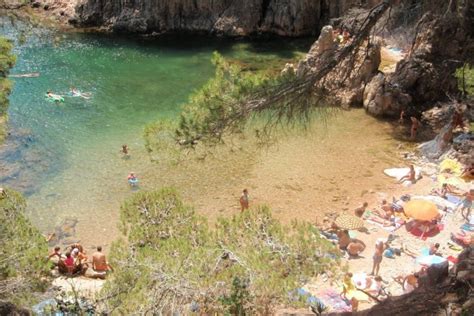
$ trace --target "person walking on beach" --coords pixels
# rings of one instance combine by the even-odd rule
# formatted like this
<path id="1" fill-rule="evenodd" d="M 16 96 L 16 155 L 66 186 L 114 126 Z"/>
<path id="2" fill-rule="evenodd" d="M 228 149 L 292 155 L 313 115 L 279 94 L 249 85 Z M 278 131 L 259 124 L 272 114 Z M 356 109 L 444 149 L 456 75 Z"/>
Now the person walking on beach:
<path id="1" fill-rule="evenodd" d="M 382 261 L 383 257 L 383 253 L 386 248 L 386 245 L 382 239 L 378 239 L 376 242 L 375 247 L 375 251 L 373 257 L 373 264 L 372 271 L 370 275 L 378 275 L 379 273 L 380 265 Z"/>
<path id="2" fill-rule="evenodd" d="M 412 123 L 411 128 L 411 132 L 410 139 L 415 141 L 417 133 L 417 129 L 418 129 L 421 123 L 420 122 L 416 117 L 412 116 L 413 117 L 410 117 Z"/>
<path id="3" fill-rule="evenodd" d="M 244 189 L 240 198 L 241 212 L 245 211 L 244 210 L 249 208 L 249 197 L 248 190 L 246 189 Z"/>

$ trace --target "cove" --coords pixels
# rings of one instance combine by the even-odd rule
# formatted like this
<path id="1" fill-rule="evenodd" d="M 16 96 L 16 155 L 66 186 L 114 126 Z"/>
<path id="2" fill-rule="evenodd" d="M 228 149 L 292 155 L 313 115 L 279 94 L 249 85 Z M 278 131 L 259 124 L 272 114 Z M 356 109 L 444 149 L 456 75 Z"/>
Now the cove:
<path id="1" fill-rule="evenodd" d="M 39 72 L 41 76 L 34 78 L 14 78 L 14 89 L 10 99 L 9 118 L 10 136 L 0 152 L 0 185 L 12 187 L 26 194 L 32 219 L 43 231 L 48 232 L 66 218 L 73 217 L 96 233 L 98 229 L 115 230 L 115 224 L 105 228 L 103 224 L 116 217 L 120 203 L 130 191 L 125 180 L 129 171 L 133 170 L 139 174 L 145 187 L 147 183 L 146 170 L 154 167 L 143 148 L 143 127 L 161 118 L 173 118 L 192 92 L 204 84 L 213 74 L 214 68 L 210 61 L 212 52 L 216 51 L 245 63 L 253 62 L 258 65 L 289 59 L 307 50 L 310 40 L 293 41 L 271 40 L 260 42 L 235 41 L 187 36 L 170 36 L 158 39 L 133 39 L 101 35 L 74 33 L 61 33 L 31 28 L 20 22 L 14 24 L 2 19 L 2 33 L 16 42 L 17 63 L 11 74 Z M 93 94 L 89 100 L 67 96 L 70 86 Z M 48 90 L 65 96 L 65 103 L 48 102 L 44 96 Z M 127 161 L 120 158 L 119 150 L 122 144 L 129 144 L 133 158 Z"/>

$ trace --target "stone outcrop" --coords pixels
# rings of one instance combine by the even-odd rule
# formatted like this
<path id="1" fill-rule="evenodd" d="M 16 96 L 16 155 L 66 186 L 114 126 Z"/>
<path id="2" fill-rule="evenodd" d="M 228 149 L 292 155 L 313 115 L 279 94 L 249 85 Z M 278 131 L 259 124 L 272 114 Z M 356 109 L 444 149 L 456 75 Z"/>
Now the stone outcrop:
<path id="1" fill-rule="evenodd" d="M 413 44 L 410 54 L 398 63 L 394 72 L 389 74 L 380 74 L 373 78 L 364 93 L 364 99 L 363 103 L 366 110 L 373 115 L 397 116 L 402 109 L 408 110 L 412 113 L 421 112 L 433 106 L 435 102 L 446 100 L 451 96 L 458 94 L 457 81 L 454 75 L 456 68 L 460 66 L 458 61 L 463 54 L 465 47 L 467 35 L 460 20 L 455 15 L 443 17 L 426 14 L 419 23 L 418 35 Z"/>
<path id="2" fill-rule="evenodd" d="M 378 40 L 371 42 L 364 42 L 363 44 L 353 56 L 346 59 L 326 76 L 324 80 L 314 88 L 320 95 L 324 95 L 327 101 L 332 105 L 336 105 L 344 107 L 358 106 L 362 105 L 364 93 L 367 84 L 379 73 L 378 69 L 381 61 L 381 56 L 380 51 L 381 45 Z M 338 49 L 343 49 L 345 44 L 337 44 L 333 35 L 333 28 L 330 26 L 324 26 L 318 39 L 312 46 L 305 59 L 299 62 L 296 71 L 296 76 L 300 77 L 309 72 L 318 71 L 318 67 L 326 61 L 331 60 Z"/>
<path id="3" fill-rule="evenodd" d="M 350 7 L 367 1 L 347 0 L 250 0 L 243 1 L 227 0 L 214 1 L 210 0 L 146 0 L 124 1 L 102 0 L 81 0 L 76 8 L 77 16 L 76 22 L 82 26 L 106 27 L 118 32 L 146 33 L 181 32 L 199 32 L 232 36 L 237 36 L 266 33 L 284 36 L 298 36 L 318 34 L 321 27 L 331 18 L 342 15 Z"/>

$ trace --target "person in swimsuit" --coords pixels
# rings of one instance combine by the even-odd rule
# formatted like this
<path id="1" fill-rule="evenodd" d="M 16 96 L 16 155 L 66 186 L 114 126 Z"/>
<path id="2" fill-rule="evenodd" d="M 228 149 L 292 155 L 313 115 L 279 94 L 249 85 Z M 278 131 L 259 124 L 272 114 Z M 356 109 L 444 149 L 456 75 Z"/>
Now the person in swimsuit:
<path id="1" fill-rule="evenodd" d="M 400 113 L 399 122 L 400 125 L 403 125 L 405 121 L 405 110 L 402 109 Z"/>
<path id="2" fill-rule="evenodd" d="M 338 231 L 337 235 L 339 239 L 338 241 L 338 245 L 341 250 L 347 250 L 347 248 L 351 241 L 348 230 Z"/>
<path id="3" fill-rule="evenodd" d="M 398 183 L 402 183 L 407 180 L 413 183 L 417 182 L 416 181 L 416 172 L 414 166 L 415 165 L 410 165 L 409 168 L 410 169 L 408 173 L 399 180 Z"/>
<path id="4" fill-rule="evenodd" d="M 244 210 L 249 208 L 249 197 L 248 190 L 246 189 L 244 189 L 240 198 L 241 212 L 245 211 Z"/>
<path id="5" fill-rule="evenodd" d="M 130 186 L 136 186 L 138 181 L 138 180 L 134 172 L 130 172 L 130 173 L 127 178 L 128 182 Z"/>
<path id="6" fill-rule="evenodd" d="M 362 206 L 355 209 L 354 211 L 354 215 L 360 218 L 362 217 L 365 212 L 367 207 L 368 207 L 368 203 L 366 202 L 364 202 Z"/>
<path id="7" fill-rule="evenodd" d="M 380 265 L 382 261 L 383 257 L 383 253 L 387 247 L 387 245 L 380 239 L 376 241 L 375 247 L 375 251 L 373 257 L 373 265 L 371 275 L 378 275 L 379 273 Z"/>
<path id="8" fill-rule="evenodd" d="M 129 151 L 129 149 L 127 145 L 125 143 L 123 146 L 122 144 L 122 149 L 121 151 L 126 157 L 129 153 L 128 149 Z"/>
<path id="9" fill-rule="evenodd" d="M 469 220 L 470 215 L 473 202 L 474 198 L 474 189 L 471 189 L 466 193 L 463 195 L 465 196 L 461 203 L 462 207 L 461 208 L 461 213 L 462 217 L 466 220 Z M 464 215 L 464 211 L 466 211 L 466 215 Z"/>
<path id="10" fill-rule="evenodd" d="M 420 122 L 416 117 L 412 116 L 413 117 L 410 117 L 412 123 L 411 128 L 411 133 L 410 138 L 411 140 L 415 140 L 417 134 L 417 130 L 419 127 L 421 123 Z"/>

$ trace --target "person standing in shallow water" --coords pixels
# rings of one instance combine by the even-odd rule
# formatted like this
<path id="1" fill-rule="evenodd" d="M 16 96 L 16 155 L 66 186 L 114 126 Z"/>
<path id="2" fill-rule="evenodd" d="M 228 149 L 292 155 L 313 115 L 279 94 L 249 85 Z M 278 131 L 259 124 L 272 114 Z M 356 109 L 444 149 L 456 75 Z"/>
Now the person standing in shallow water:
<path id="1" fill-rule="evenodd" d="M 122 146 L 121 153 L 122 153 L 124 157 L 128 157 L 129 155 L 129 147 L 125 144 L 123 145 Z"/>
<path id="2" fill-rule="evenodd" d="M 245 211 L 244 210 L 249 208 L 249 197 L 248 190 L 246 189 L 244 189 L 240 198 L 241 212 Z"/>

